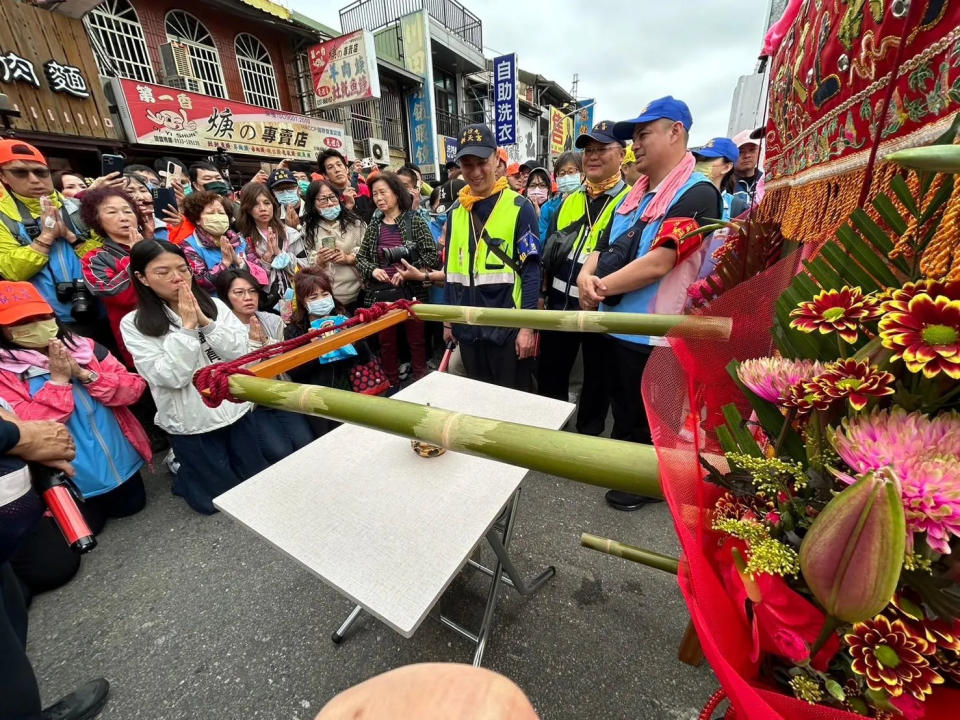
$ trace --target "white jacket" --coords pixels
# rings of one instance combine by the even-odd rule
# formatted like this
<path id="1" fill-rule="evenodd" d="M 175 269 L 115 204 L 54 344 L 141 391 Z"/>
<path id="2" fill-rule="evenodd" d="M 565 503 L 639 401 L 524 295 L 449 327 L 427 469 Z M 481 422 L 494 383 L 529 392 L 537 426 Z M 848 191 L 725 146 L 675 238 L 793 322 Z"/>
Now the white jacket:
<path id="1" fill-rule="evenodd" d="M 248 330 L 224 303 L 214 297 L 218 317 L 201 330 L 183 329 L 178 315 L 168 308 L 168 315 L 176 329 L 172 328 L 162 338 L 143 335 L 135 326 L 136 310 L 126 315 L 120 322 L 121 334 L 138 372 L 148 383 L 157 408 L 156 424 L 167 432 L 176 435 L 191 435 L 204 433 L 229 426 L 252 409 L 252 403 L 223 402 L 218 408 L 208 408 L 192 383 L 193 374 L 200 368 L 218 362 L 237 358 L 248 352 Z"/>

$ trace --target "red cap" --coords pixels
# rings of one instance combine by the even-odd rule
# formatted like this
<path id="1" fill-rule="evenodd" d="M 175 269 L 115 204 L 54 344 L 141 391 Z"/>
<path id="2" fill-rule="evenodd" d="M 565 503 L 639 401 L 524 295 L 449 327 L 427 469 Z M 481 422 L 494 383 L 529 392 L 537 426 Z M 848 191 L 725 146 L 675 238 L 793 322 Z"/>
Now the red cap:
<path id="1" fill-rule="evenodd" d="M 0 325 L 5 326 L 13 325 L 26 318 L 53 314 L 53 310 L 33 285 L 27 282 L 10 282 L 2 281 L 0 285 Z"/>
<path id="2" fill-rule="evenodd" d="M 520 174 L 520 164 L 516 163 L 512 163 L 514 164 L 509 165 L 506 171 L 507 176 L 512 176 Z"/>
<path id="3" fill-rule="evenodd" d="M 46 166 L 47 162 L 45 158 L 39 150 L 33 146 L 27 143 L 17 139 L 2 139 L 0 142 L 0 166 L 15 161 L 20 160 L 37 162 Z"/>
<path id="4" fill-rule="evenodd" d="M 507 152 L 504 148 L 498 147 L 496 152 L 497 154 L 498 161 L 502 161 L 504 164 L 508 164 L 509 160 Z"/>

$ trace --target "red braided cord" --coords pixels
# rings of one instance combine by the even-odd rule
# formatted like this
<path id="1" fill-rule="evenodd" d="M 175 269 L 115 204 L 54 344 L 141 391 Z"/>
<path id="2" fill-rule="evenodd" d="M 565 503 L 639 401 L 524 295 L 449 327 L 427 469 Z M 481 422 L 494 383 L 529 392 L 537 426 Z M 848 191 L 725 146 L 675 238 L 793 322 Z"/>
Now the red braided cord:
<path id="1" fill-rule="evenodd" d="M 726 698 L 726 692 L 720 687 L 708 700 L 699 716 L 699 720 L 711 720 L 718 707 Z"/>
<path id="2" fill-rule="evenodd" d="M 274 357 L 309 343 L 321 336 L 330 332 L 330 329 L 313 329 L 301 336 L 262 347 L 234 360 L 218 363 L 201 368 L 194 374 L 193 383 L 207 407 L 217 407 L 225 400 L 240 402 L 229 393 L 229 377 L 234 374 L 254 375 L 243 366 Z M 417 301 L 401 299 L 391 303 L 376 303 L 370 307 L 358 309 L 352 317 L 342 324 L 336 327 L 337 332 L 354 326 L 371 322 L 394 310 L 400 309 L 408 312 Z"/>

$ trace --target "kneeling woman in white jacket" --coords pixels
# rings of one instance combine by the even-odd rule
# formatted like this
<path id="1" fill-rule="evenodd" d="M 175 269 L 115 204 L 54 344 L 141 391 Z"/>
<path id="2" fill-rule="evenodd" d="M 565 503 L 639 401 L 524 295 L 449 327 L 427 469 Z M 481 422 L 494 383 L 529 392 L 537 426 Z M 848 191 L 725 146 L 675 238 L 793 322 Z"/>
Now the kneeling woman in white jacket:
<path id="1" fill-rule="evenodd" d="M 225 402 L 217 408 L 207 408 L 192 383 L 193 374 L 202 367 L 241 356 L 248 351 L 248 331 L 222 302 L 211 297 L 199 287 L 180 248 L 168 242 L 143 240 L 131 249 L 129 269 L 138 298 L 137 309 L 123 317 L 120 327 L 123 339 L 138 372 L 147 382 L 157 407 L 156 424 L 167 432 L 180 467 L 173 485 L 174 493 L 183 496 L 191 507 L 201 513 L 215 513 L 212 499 L 268 466 L 261 451 L 251 404 Z"/>

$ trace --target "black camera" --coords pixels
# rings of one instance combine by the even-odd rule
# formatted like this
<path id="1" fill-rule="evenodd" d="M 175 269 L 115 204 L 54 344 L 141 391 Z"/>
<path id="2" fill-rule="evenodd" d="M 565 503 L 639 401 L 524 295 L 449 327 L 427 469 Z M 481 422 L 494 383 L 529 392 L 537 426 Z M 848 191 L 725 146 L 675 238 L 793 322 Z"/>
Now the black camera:
<path id="1" fill-rule="evenodd" d="M 222 173 L 229 170 L 234 161 L 231 155 L 222 147 L 218 147 L 216 153 L 209 157 L 209 161 Z"/>
<path id="2" fill-rule="evenodd" d="M 75 318 L 84 315 L 91 313 L 94 309 L 94 298 L 82 279 L 74 279 L 73 281 L 57 283 L 55 288 L 57 299 L 61 302 L 67 302 L 71 303 L 71 313 Z"/>
<path id="3" fill-rule="evenodd" d="M 418 250 L 415 246 L 407 245 L 394 246 L 396 247 L 385 248 L 381 249 L 384 265 L 391 265 L 399 264 L 401 260 L 405 260 L 412 265 L 416 265 L 419 261 L 419 254 Z"/>

